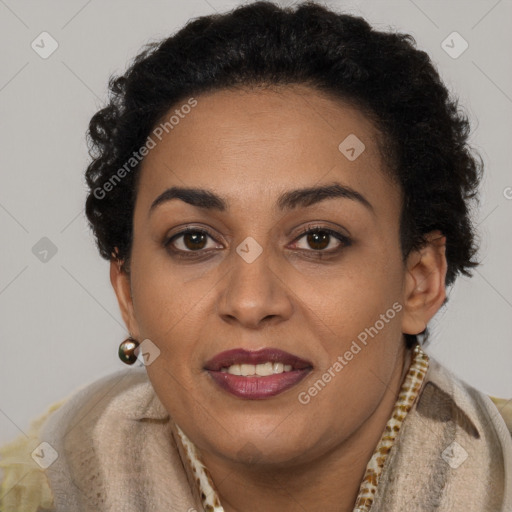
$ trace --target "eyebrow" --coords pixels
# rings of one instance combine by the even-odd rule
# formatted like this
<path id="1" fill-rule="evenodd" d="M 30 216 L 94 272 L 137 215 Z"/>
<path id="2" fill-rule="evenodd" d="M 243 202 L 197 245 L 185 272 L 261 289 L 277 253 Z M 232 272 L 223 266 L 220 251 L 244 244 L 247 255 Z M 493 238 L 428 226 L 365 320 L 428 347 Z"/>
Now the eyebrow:
<path id="1" fill-rule="evenodd" d="M 281 211 L 291 210 L 298 207 L 305 208 L 325 200 L 336 198 L 342 198 L 357 201 L 373 213 L 374 209 L 371 203 L 360 193 L 350 187 L 336 183 L 327 185 L 303 188 L 287 191 L 280 196 L 276 202 L 277 208 Z M 174 186 L 161 193 L 152 203 L 149 210 L 149 215 L 160 205 L 169 201 L 176 199 L 182 200 L 186 203 L 196 207 L 208 210 L 216 210 L 222 212 L 229 210 L 229 201 L 210 190 L 199 188 L 178 187 Z"/>

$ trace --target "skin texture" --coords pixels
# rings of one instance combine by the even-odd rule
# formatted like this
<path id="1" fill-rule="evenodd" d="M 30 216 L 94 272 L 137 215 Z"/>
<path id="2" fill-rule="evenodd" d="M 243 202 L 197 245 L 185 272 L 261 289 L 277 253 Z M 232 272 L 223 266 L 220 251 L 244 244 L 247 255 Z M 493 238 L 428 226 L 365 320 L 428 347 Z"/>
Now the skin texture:
<path id="1" fill-rule="evenodd" d="M 225 511 L 339 510 L 351 512 L 366 465 L 390 415 L 411 356 L 401 333 L 417 334 L 421 332 L 445 300 L 445 240 L 438 231 L 429 235 L 429 243 L 403 260 L 399 243 L 400 187 L 390 179 L 377 148 L 375 127 L 361 112 L 343 102 L 329 98 L 305 86 L 290 86 L 269 90 L 225 90 L 196 97 L 198 104 L 143 160 L 135 208 L 131 268 L 129 277 L 112 259 L 111 278 L 128 331 L 138 340 L 150 339 L 162 352 L 146 369 L 156 393 L 177 424 L 198 447 L 216 485 Z M 217 386 L 203 368 L 206 361 L 222 351 L 235 348 L 255 350 L 265 347 L 280 348 L 311 362 L 314 368 L 301 383 L 265 401 L 235 398 Z M 291 189 L 336 183 L 351 187 L 371 202 L 372 210 L 352 199 L 336 198 L 282 212 L 275 205 L 280 194 Z M 374 324 L 396 302 L 403 307 L 306 406 L 297 399 L 348 350 L 358 334 Z M 149 213 L 151 202 L 170 186 L 207 188 L 224 197 L 230 206 L 225 212 L 203 210 L 176 199 L 161 204 Z M 211 231 L 200 246 L 203 256 L 186 260 L 174 256 L 171 248 L 197 254 L 183 236 L 166 248 L 164 242 L 187 226 Z M 332 229 L 352 239 L 346 246 L 330 236 L 321 249 L 300 232 L 313 225 Z M 367 147 L 355 161 L 349 161 L 337 147 L 349 134 L 355 134 Z M 248 264 L 235 250 L 250 235 L 264 250 L 256 260 Z M 339 247 L 340 252 L 320 259 L 317 254 Z"/>

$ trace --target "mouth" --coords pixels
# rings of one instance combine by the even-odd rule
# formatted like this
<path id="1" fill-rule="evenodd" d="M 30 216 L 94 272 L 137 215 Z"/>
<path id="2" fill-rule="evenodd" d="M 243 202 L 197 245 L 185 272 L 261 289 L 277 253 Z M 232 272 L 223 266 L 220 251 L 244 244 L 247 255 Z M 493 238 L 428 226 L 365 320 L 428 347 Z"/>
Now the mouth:
<path id="1" fill-rule="evenodd" d="M 215 383 L 222 389 L 239 398 L 252 399 L 265 399 L 281 393 L 297 384 L 314 368 L 310 362 L 278 349 L 263 349 L 256 351 L 249 351 L 242 349 L 234 349 L 220 353 L 207 362 L 204 367 Z"/>

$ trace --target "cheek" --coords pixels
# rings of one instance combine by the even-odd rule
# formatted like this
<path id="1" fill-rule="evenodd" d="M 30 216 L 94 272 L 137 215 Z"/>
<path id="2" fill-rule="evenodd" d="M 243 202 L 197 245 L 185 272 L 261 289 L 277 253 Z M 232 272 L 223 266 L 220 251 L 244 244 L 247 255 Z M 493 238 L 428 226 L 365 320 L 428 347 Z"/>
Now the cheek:
<path id="1" fill-rule="evenodd" d="M 336 375 L 332 380 L 333 384 L 319 401 L 319 410 L 336 399 L 340 405 L 338 420 L 344 422 L 348 412 L 354 422 L 365 420 L 365 415 L 374 409 L 382 399 L 394 368 L 402 342 L 401 319 L 403 308 L 401 292 L 402 272 L 401 259 L 397 257 L 375 258 L 373 264 L 362 257 L 351 274 L 339 284 L 343 287 L 337 290 L 333 284 L 326 294 L 330 299 L 324 302 L 329 306 L 329 314 L 332 319 L 330 326 L 333 335 L 328 338 L 329 342 L 324 348 L 329 355 L 329 365 L 321 370 Z"/>
<path id="2" fill-rule="evenodd" d="M 141 334 L 149 338 L 161 339 L 190 309 L 198 301 L 196 296 L 198 292 L 194 281 L 186 282 L 183 278 L 183 273 L 176 267 L 172 267 L 169 257 L 163 249 L 155 245 L 146 234 L 146 238 L 135 236 L 132 257 L 132 287 L 134 308 Z"/>
<path id="3" fill-rule="evenodd" d="M 184 353 L 190 346 L 188 339 L 194 338 L 194 323 L 188 318 L 198 308 L 197 287 L 194 282 L 184 283 L 179 274 L 170 270 L 164 259 L 148 253 L 135 253 L 132 262 L 132 282 L 133 302 L 135 314 L 140 333 L 142 339 L 149 339 L 159 347 L 163 358 L 168 363 L 180 354 L 181 359 L 188 357 Z"/>
<path id="4" fill-rule="evenodd" d="M 396 303 L 402 301 L 402 291 L 403 271 L 399 254 L 391 254 L 381 251 L 360 250 L 349 255 L 337 266 L 323 267 L 308 272 L 302 267 L 298 273 L 296 269 L 281 273 L 282 279 L 288 282 L 298 300 L 297 304 L 305 304 L 304 311 L 309 317 L 309 321 L 317 325 L 336 349 L 340 348 L 340 340 L 346 342 L 356 337 L 362 331 L 371 326 Z M 395 318 L 397 312 L 395 307 L 388 316 Z"/>
<path id="5" fill-rule="evenodd" d="M 305 415 L 316 418 L 317 425 L 322 425 L 325 430 L 331 433 L 334 440 L 341 432 L 348 435 L 364 423 L 386 397 L 388 386 L 394 370 L 402 341 L 401 328 L 401 312 L 403 308 L 399 301 L 395 301 L 386 293 L 380 293 L 376 289 L 371 294 L 359 292 L 354 288 L 348 296 L 332 295 L 330 300 L 325 302 L 330 311 L 323 310 L 323 319 L 331 317 L 328 329 L 324 329 L 327 334 L 318 339 L 322 346 L 318 352 L 324 355 L 318 359 L 321 363 L 312 376 L 297 391 L 297 399 L 303 406 Z M 320 315 L 311 315 L 318 321 Z"/>
<path id="6" fill-rule="evenodd" d="M 197 378 L 200 372 L 197 366 L 197 355 L 198 345 L 205 335 L 201 330 L 206 314 L 202 308 L 205 303 L 200 301 L 200 294 L 204 295 L 204 286 L 195 281 L 185 282 L 179 273 L 169 271 L 168 265 L 160 263 L 149 255 L 144 258 L 135 259 L 132 268 L 133 303 L 141 338 L 151 340 L 159 349 L 158 357 L 146 369 L 149 378 L 156 392 L 171 415 L 180 416 L 184 410 L 189 410 L 195 403 L 189 398 L 196 394 Z"/>
<path id="7" fill-rule="evenodd" d="M 382 382 L 388 382 L 402 341 L 401 318 L 403 307 L 402 291 L 403 269 L 399 252 L 389 253 L 382 247 L 377 250 L 362 250 L 358 254 L 346 259 L 345 265 L 336 272 L 313 279 L 303 276 L 295 281 L 297 295 L 307 306 L 304 310 L 308 316 L 308 323 L 316 325 L 322 356 L 319 360 L 320 366 L 316 376 L 332 382 L 318 400 L 318 414 L 334 400 L 344 405 L 342 409 L 356 416 L 364 413 L 364 409 L 372 409 L 383 395 Z M 342 421 L 346 413 L 340 413 Z"/>

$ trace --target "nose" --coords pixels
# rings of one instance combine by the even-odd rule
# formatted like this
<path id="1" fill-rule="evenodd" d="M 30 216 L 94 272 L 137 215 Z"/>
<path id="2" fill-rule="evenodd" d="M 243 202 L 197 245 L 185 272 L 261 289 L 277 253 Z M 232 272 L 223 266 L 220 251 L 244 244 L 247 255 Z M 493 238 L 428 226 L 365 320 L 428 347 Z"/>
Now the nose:
<path id="1" fill-rule="evenodd" d="M 277 270 L 271 267 L 269 260 L 264 251 L 259 257 L 250 263 L 246 261 L 235 252 L 230 257 L 230 270 L 222 284 L 217 304 L 218 313 L 227 323 L 236 323 L 246 328 L 257 329 L 268 323 L 278 323 L 289 319 L 293 311 L 293 304 L 290 290 Z"/>

